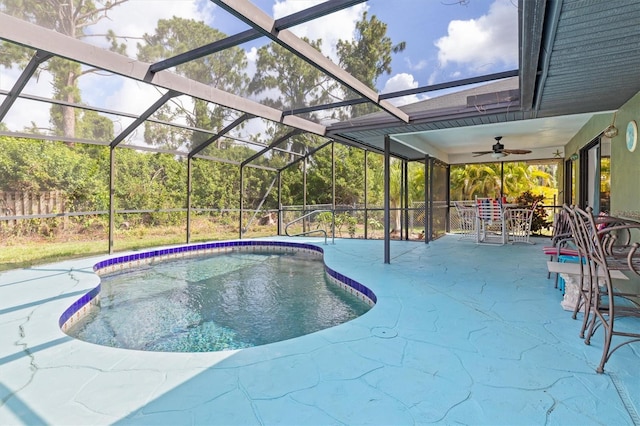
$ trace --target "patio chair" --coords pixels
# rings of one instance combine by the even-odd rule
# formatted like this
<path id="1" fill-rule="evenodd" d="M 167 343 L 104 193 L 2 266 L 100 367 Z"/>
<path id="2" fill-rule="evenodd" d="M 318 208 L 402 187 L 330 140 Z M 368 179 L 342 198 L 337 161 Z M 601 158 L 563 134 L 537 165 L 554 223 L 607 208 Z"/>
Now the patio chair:
<path id="1" fill-rule="evenodd" d="M 457 215 L 461 232 L 460 240 L 476 240 L 476 211 L 473 201 L 455 201 L 453 202 Z"/>
<path id="2" fill-rule="evenodd" d="M 507 230 L 505 217 L 505 213 L 499 200 L 491 198 L 476 198 L 476 233 L 477 237 L 476 242 L 479 244 L 494 244 L 504 245 L 506 242 Z"/>
<path id="3" fill-rule="evenodd" d="M 627 268 L 640 276 L 640 252 L 638 252 L 640 244 L 632 241 L 632 231 L 640 232 L 640 222 L 606 215 L 600 214 L 594 218 L 606 254 L 618 260 L 617 265 L 621 262 L 624 264 L 621 269 Z"/>
<path id="4" fill-rule="evenodd" d="M 585 314 L 581 334 L 585 333 L 585 344 L 590 344 L 592 338 L 599 327 L 603 327 L 604 339 L 601 359 L 596 371 L 602 374 L 605 365 L 615 351 L 626 344 L 640 341 L 640 306 L 634 300 L 640 300 L 640 290 L 633 292 L 622 292 L 615 288 L 611 275 L 611 271 L 620 268 L 622 264 L 617 262 L 618 258 L 607 253 L 602 243 L 603 235 L 611 230 L 599 230 L 593 215 L 591 211 L 574 207 L 570 212 L 575 233 L 574 238 L 581 256 L 584 262 L 580 262 L 582 273 L 581 291 L 585 291 Z M 630 317 L 635 320 L 631 327 L 618 328 L 619 317 Z M 625 338 L 611 349 L 614 336 Z"/>
<path id="5" fill-rule="evenodd" d="M 536 244 L 530 240 L 532 220 L 536 205 L 535 203 L 531 208 L 510 208 L 506 209 L 506 213 L 508 237 L 508 243 L 517 243 Z"/>
<path id="6" fill-rule="evenodd" d="M 562 255 L 565 259 L 574 258 L 577 262 L 578 258 L 578 251 L 571 245 L 573 241 L 573 234 L 571 229 L 569 213 L 563 209 L 554 216 L 553 228 L 551 240 L 551 245 L 545 246 L 542 249 L 544 254 L 550 256 L 550 261 L 559 261 Z M 558 288 L 560 278 L 558 272 L 555 275 L 555 288 Z M 551 278 L 551 272 L 548 272 L 548 279 Z"/>

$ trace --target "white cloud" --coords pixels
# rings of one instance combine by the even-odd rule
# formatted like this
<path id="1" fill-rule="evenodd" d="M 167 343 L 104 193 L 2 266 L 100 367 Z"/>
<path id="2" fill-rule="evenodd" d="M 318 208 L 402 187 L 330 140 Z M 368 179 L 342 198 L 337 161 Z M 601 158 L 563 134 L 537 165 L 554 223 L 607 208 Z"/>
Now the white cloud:
<path id="1" fill-rule="evenodd" d="M 151 0 L 131 0 L 109 11 L 109 19 L 103 19 L 97 24 L 91 27 L 91 34 L 104 34 L 111 29 L 119 36 L 128 38 L 118 40 L 127 44 L 127 56 L 134 58 L 137 56 L 137 44 L 141 42 L 140 38 L 146 33 L 150 34 L 154 33 L 159 20 L 175 17 L 200 21 L 210 21 L 213 15 L 212 11 L 216 6 L 210 2 Z M 82 78 L 81 85 L 83 96 L 96 98 L 94 103 L 104 108 L 136 114 L 140 114 L 150 107 L 157 99 L 161 97 L 164 90 L 160 91 L 147 84 L 133 80 L 116 76 L 109 77 L 87 75 Z M 114 122 L 114 130 L 116 135 L 129 125 L 133 120 L 128 118 L 109 116 Z M 129 143 L 144 145 L 143 132 L 140 127 L 129 139 Z M 84 41 L 101 46 L 106 48 L 106 40 L 102 37 L 89 37 Z M 95 92 L 101 84 L 106 85 L 105 91 L 112 90 L 102 94 Z"/>
<path id="2" fill-rule="evenodd" d="M 411 58 L 405 58 L 405 62 L 407 66 L 410 70 L 417 71 L 421 70 L 426 68 L 429 62 L 423 59 L 418 62 L 419 63 L 413 64 L 410 59 Z"/>
<path id="3" fill-rule="evenodd" d="M 399 73 L 388 79 L 381 93 L 386 93 L 409 89 L 416 88 L 418 87 L 418 82 L 414 79 L 413 75 L 406 73 Z"/>
<path id="4" fill-rule="evenodd" d="M 90 28 L 92 34 L 104 34 L 111 29 L 119 36 L 130 38 L 118 40 L 127 44 L 127 56 L 135 58 L 137 51 L 137 44 L 145 33 L 152 34 L 157 26 L 157 22 L 161 19 L 169 19 L 174 16 L 189 19 L 203 21 L 208 17 L 213 15 L 209 12 L 215 7 L 212 2 L 206 2 L 211 6 L 205 6 L 204 10 L 199 10 L 197 2 L 154 0 L 131 0 L 112 9 L 109 13 L 109 19 L 103 19 Z M 104 37 L 89 37 L 84 41 L 104 47 L 107 45 Z"/>
<path id="5" fill-rule="evenodd" d="M 403 90 L 417 88 L 419 84 L 418 83 L 411 74 L 405 73 L 401 73 L 395 75 L 388 80 L 380 93 L 386 93 L 395 92 Z M 409 95 L 398 98 L 389 99 L 389 102 L 396 106 L 400 106 L 416 102 L 423 99 L 417 95 Z"/>
<path id="6" fill-rule="evenodd" d="M 30 127 L 32 122 L 39 128 L 49 128 L 50 109 L 51 105 L 47 103 L 17 99 L 7 114 L 2 121 L 10 131 L 22 132 L 25 127 Z M 45 71 L 41 71 L 38 75 L 31 78 L 21 93 L 44 97 L 48 98 L 52 97 L 52 75 Z M 11 90 L 15 82 L 21 74 L 22 70 L 15 68 L 8 68 L 0 67 L 0 87 L 4 90 Z"/>
<path id="7" fill-rule="evenodd" d="M 439 49 L 438 58 L 443 67 L 450 63 L 467 65 L 474 69 L 494 65 L 516 65 L 518 58 L 518 43 L 517 8 L 508 0 L 497 0 L 491 5 L 487 14 L 475 19 L 465 21 L 455 20 L 450 22 L 448 28 L 448 35 L 436 40 L 435 45 Z"/>
<path id="8" fill-rule="evenodd" d="M 148 84 L 129 79 L 123 79 L 118 91 L 115 92 L 105 98 L 105 103 L 104 107 L 110 109 L 118 111 L 126 111 L 136 114 L 140 114 L 146 110 L 158 99 L 159 99 L 166 90 L 154 88 L 153 86 Z"/>
<path id="9" fill-rule="evenodd" d="M 322 50 L 324 55 L 330 57 L 332 61 L 337 62 L 336 47 L 338 40 L 353 40 L 355 27 L 356 22 L 360 20 L 364 11 L 368 9 L 367 4 L 359 4 L 324 17 L 290 28 L 291 31 L 299 37 L 306 37 L 311 40 L 322 39 Z M 273 7 L 273 15 L 275 19 L 306 9 L 322 2 L 317 0 L 285 0 L 276 2 Z"/>

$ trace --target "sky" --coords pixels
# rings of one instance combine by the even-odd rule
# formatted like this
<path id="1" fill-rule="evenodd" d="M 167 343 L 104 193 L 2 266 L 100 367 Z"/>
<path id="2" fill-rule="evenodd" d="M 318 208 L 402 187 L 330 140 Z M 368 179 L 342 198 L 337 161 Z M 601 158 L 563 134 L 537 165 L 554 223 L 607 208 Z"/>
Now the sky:
<path id="1" fill-rule="evenodd" d="M 353 40 L 355 25 L 365 11 L 369 17 L 373 15 L 388 25 L 387 32 L 393 43 L 406 42 L 406 50 L 393 56 L 391 74 L 381 76 L 377 82 L 377 91 L 384 93 L 413 88 L 518 68 L 517 0 L 369 0 L 369 1 L 291 29 L 296 35 L 323 40 L 323 54 L 336 61 L 335 46 L 338 40 Z M 202 21 L 230 35 L 244 30 L 249 27 L 207 0 L 131 0 L 109 12 L 109 16 L 90 29 L 94 34 L 102 34 L 112 28 L 119 35 L 127 35 L 127 54 L 135 59 L 136 45 L 143 34 L 153 32 L 158 20 L 178 16 Z M 84 101 L 101 107 L 140 114 L 160 96 L 155 88 L 119 77 L 87 76 L 82 77 L 80 85 Z M 45 128 L 49 119 L 46 107 L 41 113 L 32 107 L 22 107 L 17 103 L 4 121 L 11 130 L 19 131 L 32 120 Z M 274 18 L 282 17 L 317 4 L 318 0 L 254 0 L 254 4 Z M 24 92 L 42 96 L 51 96 L 51 77 L 44 74 L 30 82 Z M 0 89 L 9 90 L 20 71 L 0 68 Z M 250 62 L 249 69 L 255 69 L 256 50 L 264 41 L 242 45 Z M 436 94 L 428 93 L 393 100 L 398 105 L 414 102 Z M 95 44 L 105 44 L 100 37 L 94 37 L 86 40 Z M 125 127 L 129 121 L 119 120 L 116 130 Z"/>

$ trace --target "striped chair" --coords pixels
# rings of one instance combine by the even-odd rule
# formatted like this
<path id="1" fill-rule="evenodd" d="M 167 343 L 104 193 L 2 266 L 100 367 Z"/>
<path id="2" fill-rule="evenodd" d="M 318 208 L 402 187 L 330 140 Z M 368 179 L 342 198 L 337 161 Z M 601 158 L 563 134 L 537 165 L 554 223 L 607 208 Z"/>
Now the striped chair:
<path id="1" fill-rule="evenodd" d="M 505 214 L 500 201 L 493 198 L 480 198 L 476 197 L 477 223 L 476 227 L 477 233 L 477 243 L 482 244 L 497 244 L 504 245 L 506 242 L 507 235 Z"/>

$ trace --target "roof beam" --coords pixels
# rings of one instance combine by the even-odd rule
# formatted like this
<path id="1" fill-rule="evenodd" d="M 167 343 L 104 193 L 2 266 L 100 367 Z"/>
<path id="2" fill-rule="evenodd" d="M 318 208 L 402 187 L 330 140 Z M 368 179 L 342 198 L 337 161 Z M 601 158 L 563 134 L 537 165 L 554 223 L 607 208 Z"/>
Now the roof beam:
<path id="1" fill-rule="evenodd" d="M 260 9 L 247 0 L 211 0 L 224 9 L 296 55 L 365 98 L 381 107 L 385 111 L 406 123 L 409 123 L 409 115 L 387 101 L 380 99 L 379 95 L 373 90 L 334 63 L 320 52 L 288 30 L 279 30 L 275 25 L 276 21 L 269 16 Z"/>
<path id="2" fill-rule="evenodd" d="M 299 117 L 283 116 L 282 111 L 187 78 L 168 71 L 162 71 L 154 73 L 149 72 L 150 64 L 121 55 L 22 20 L 0 12 L 0 39 L 35 49 L 40 50 L 106 71 L 151 84 L 199 99 L 280 123 L 322 136 L 326 130 L 325 126 Z"/>
<path id="3" fill-rule="evenodd" d="M 31 59 L 19 77 L 3 102 L 0 106 L 0 121 L 2 121 L 17 98 L 30 79 L 37 70 L 40 64 L 53 56 L 53 55 L 45 51 L 38 50 Z"/>
<path id="4" fill-rule="evenodd" d="M 318 151 L 322 149 L 327 146 L 333 142 L 333 140 L 328 140 L 328 141 L 312 150 L 307 153 L 304 157 L 300 158 L 297 159 L 291 162 L 280 169 L 279 171 L 282 171 L 297 163 L 314 154 Z"/>
<path id="5" fill-rule="evenodd" d="M 148 70 L 153 73 L 179 65 L 241 44 L 262 37 L 262 33 L 254 28 L 235 34 L 225 38 L 152 64 Z M 367 0 L 330 0 L 325 2 L 279 19 L 275 20 L 275 27 L 280 30 L 292 27 L 363 2 Z"/>
<path id="6" fill-rule="evenodd" d="M 444 89 L 483 82 L 518 76 L 519 70 L 508 71 L 481 76 L 458 80 L 410 89 L 382 94 L 380 96 L 381 99 L 391 99 L 404 96 L 411 95 Z M 288 115 L 294 115 L 307 113 L 317 111 L 355 105 L 368 102 L 368 100 L 361 98 L 352 99 L 328 104 L 318 105 L 302 108 L 284 111 L 283 114 Z"/>
<path id="7" fill-rule="evenodd" d="M 216 134 L 190 151 L 187 158 L 191 158 L 200 152 L 214 142 L 245 121 L 254 117 L 249 114 L 245 113 L 239 117 Z"/>
<path id="8" fill-rule="evenodd" d="M 216 162 L 238 166 L 240 165 L 240 162 L 232 160 L 224 159 L 203 155 L 198 154 L 193 158 Z M 256 165 L 252 165 L 250 164 L 245 166 L 247 167 L 277 172 L 278 170 L 274 168 L 266 166 Z"/>
<path id="9" fill-rule="evenodd" d="M 388 93 L 379 95 L 381 99 L 388 99 L 411 95 L 450 88 L 474 84 L 496 80 L 518 76 L 519 74 L 519 70 L 515 70 L 507 71 L 480 76 L 457 80 L 410 89 Z"/>
<path id="10" fill-rule="evenodd" d="M 241 162 L 241 167 L 243 167 L 254 160 L 260 157 L 270 150 L 275 148 L 282 143 L 292 137 L 296 135 L 302 133 L 296 129 L 291 131 L 272 142 L 269 146 L 258 152 Z"/>
<path id="11" fill-rule="evenodd" d="M 347 100 L 328 104 L 324 104 L 295 109 L 283 111 L 283 115 L 292 115 L 305 114 L 311 112 L 322 110 L 337 108 L 370 102 L 366 99 L 362 98 L 357 98 L 355 99 Z"/>
<path id="12" fill-rule="evenodd" d="M 125 129 L 117 136 L 111 141 L 110 146 L 112 148 L 116 147 L 119 143 L 123 141 L 126 137 L 132 133 L 147 119 L 170 99 L 178 95 L 178 93 L 174 91 L 168 91 L 150 107 L 145 111 Z"/>
<path id="13" fill-rule="evenodd" d="M 149 67 L 149 72 L 154 73 L 170 68 L 174 67 L 193 60 L 227 49 L 258 38 L 262 35 L 254 29 L 250 29 L 234 35 L 216 41 L 189 51 L 177 55 L 155 63 Z"/>

